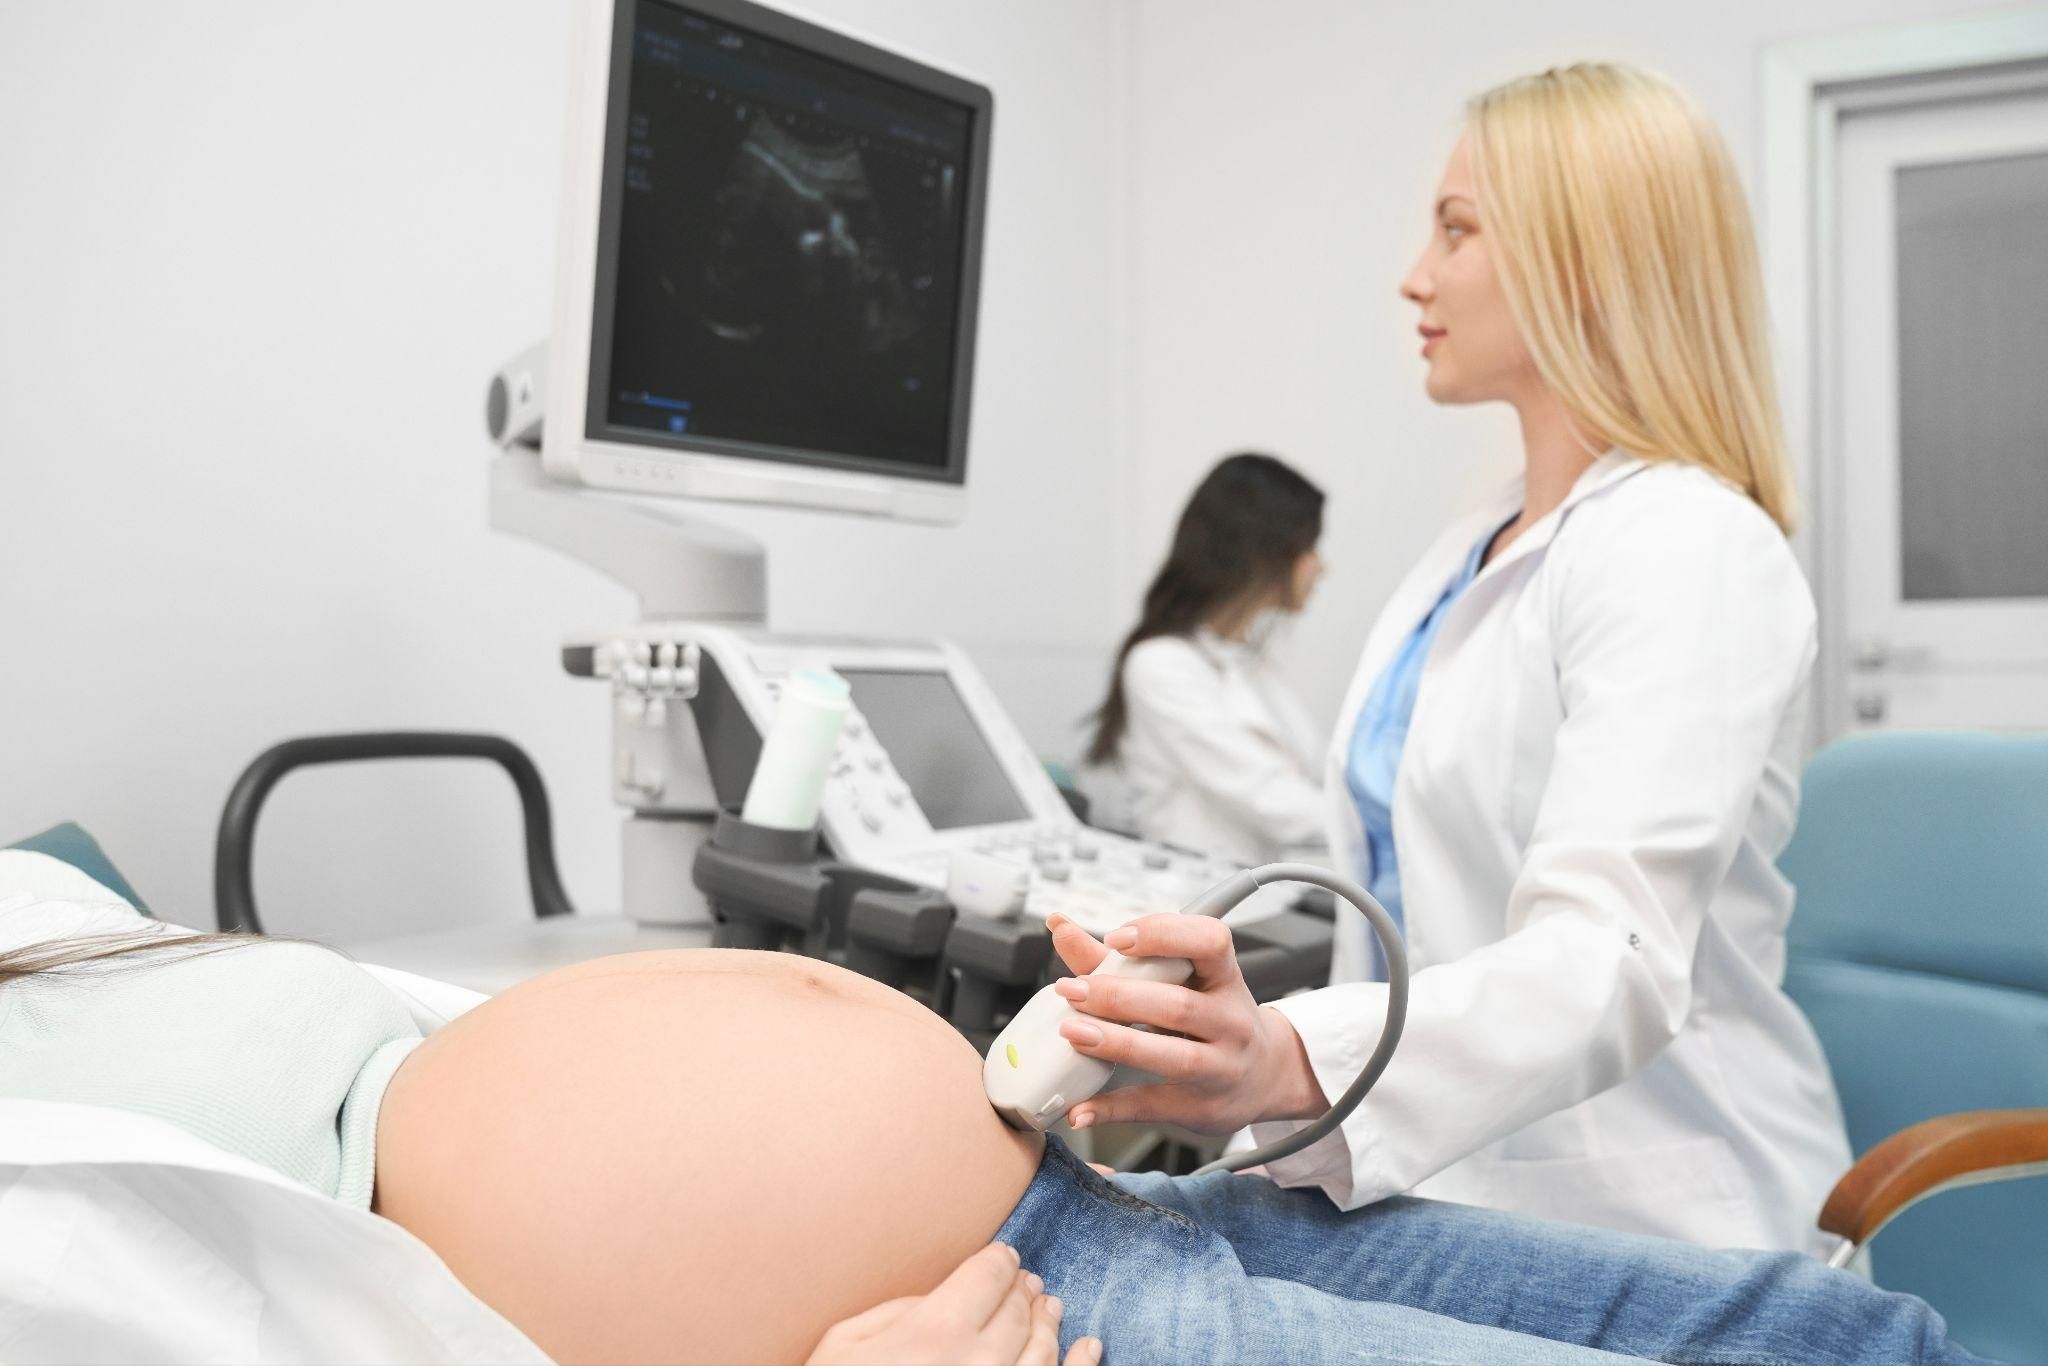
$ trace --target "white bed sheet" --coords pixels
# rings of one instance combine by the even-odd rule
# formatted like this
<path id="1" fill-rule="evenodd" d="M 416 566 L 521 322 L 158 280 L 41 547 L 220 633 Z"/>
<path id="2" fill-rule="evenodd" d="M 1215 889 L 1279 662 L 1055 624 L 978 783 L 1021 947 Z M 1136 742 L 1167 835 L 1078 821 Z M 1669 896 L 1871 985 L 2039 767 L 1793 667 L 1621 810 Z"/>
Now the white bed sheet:
<path id="1" fill-rule="evenodd" d="M 11 1366 L 79 1362 L 544 1363 L 549 1359 L 514 1326 L 467 1291 L 430 1248 L 392 1222 L 336 1201 L 157 1119 L 103 1107 L 0 1098 L 0 1357 Z M 6 947 L 4 911 L 25 906 L 56 907 L 85 934 L 121 926 L 126 903 L 75 869 L 40 855 L 0 850 L 0 947 Z M 403 1000 L 425 1033 L 484 999 L 479 993 L 395 970 L 369 968 Z"/>
<path id="2" fill-rule="evenodd" d="M 19 1366 L 41 1363 L 328 1362 L 547 1362 L 546 1356 L 507 1321 L 468 1292 L 430 1249 L 394 1223 L 350 1207 L 210 1145 L 163 1121 L 112 1109 L 47 1102 L 0 1100 L 0 1359 Z"/>

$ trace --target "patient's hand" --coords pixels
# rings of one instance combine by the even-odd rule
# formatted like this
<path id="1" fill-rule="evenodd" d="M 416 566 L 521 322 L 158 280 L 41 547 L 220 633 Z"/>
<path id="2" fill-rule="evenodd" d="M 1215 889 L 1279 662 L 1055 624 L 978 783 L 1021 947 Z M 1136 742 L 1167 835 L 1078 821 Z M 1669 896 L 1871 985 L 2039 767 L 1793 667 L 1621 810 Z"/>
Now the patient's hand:
<path id="1" fill-rule="evenodd" d="M 1062 1309 L 1058 1298 L 1043 1294 L 1040 1278 L 1021 1269 L 1016 1250 L 996 1242 L 969 1257 L 930 1294 L 893 1299 L 831 1327 L 808 1360 L 808 1366 L 1048 1366 L 1058 1366 L 1058 1327 Z M 1102 1348 L 1095 1338 L 1082 1338 L 1070 1350 L 1063 1366 L 1097 1366 Z"/>

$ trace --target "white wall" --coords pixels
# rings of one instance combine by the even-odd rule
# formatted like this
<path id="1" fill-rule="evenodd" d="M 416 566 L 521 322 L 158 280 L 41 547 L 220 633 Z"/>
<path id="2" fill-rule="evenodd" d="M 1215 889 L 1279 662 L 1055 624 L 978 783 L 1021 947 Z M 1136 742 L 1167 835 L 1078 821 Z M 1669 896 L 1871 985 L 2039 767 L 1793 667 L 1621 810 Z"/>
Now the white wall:
<path id="1" fill-rule="evenodd" d="M 617 904 L 616 816 L 606 796 L 604 695 L 555 667 L 561 637 L 628 619 L 627 595 L 579 567 L 485 529 L 480 396 L 491 365 L 547 331 L 567 0 L 384 0 L 327 8 L 225 0 L 43 4 L 0 5 L 0 837 L 82 819 L 166 910 L 207 919 L 213 827 L 229 784 L 254 753 L 288 735 L 379 726 L 496 729 L 531 748 L 554 789 L 565 878 L 582 904 Z M 1062 752 L 1189 487 L 1223 450 L 1261 445 L 1299 462 L 1329 488 L 1332 577 L 1293 644 L 1298 678 L 1328 720 L 1365 628 L 1397 575 L 1458 504 L 1514 463 L 1513 430 L 1496 413 L 1436 411 L 1421 396 L 1412 317 L 1394 287 L 1426 229 L 1427 197 L 1469 92 L 1537 65 L 1589 55 L 1646 61 L 1686 83 L 1720 120 L 1752 185 L 1759 155 L 1759 53 L 1779 38 L 1970 11 L 1953 0 L 1727 0 L 1712 6 L 1458 0 L 1422 8 L 1323 0 L 810 0 L 822 16 L 983 77 L 999 96 L 974 433 L 975 510 L 951 531 L 875 525 L 807 514 L 720 510 L 771 544 L 771 615 L 779 626 L 952 636 L 978 657 L 1037 745 Z M 413 766 L 287 782 L 272 805 L 258 885 L 276 927 L 357 933 L 524 913 L 512 797 L 494 774 Z"/>
<path id="2" fill-rule="evenodd" d="M 70 817 L 92 828 L 160 910 L 209 922 L 213 827 L 235 774 L 261 749 L 286 736 L 333 730 L 427 727 L 498 730 L 530 748 L 553 788 L 564 877 L 582 905 L 617 905 L 617 821 L 605 788 L 605 695 L 556 666 L 561 637 L 631 619 L 628 596 L 583 568 L 485 529 L 481 397 L 491 366 L 547 331 L 569 6 L 561 0 L 446 0 L 315 6 L 227 1 L 77 5 L 0 5 L 0 842 Z M 780 626 L 953 636 L 977 653 L 1035 741 L 1056 748 L 1068 717 L 1089 705 L 1113 610 L 1102 592 L 1116 521 L 1111 473 L 1113 169 L 1121 32 L 1092 0 L 945 7 L 908 0 L 829 0 L 817 13 L 982 77 L 999 91 L 975 417 L 974 510 L 957 530 L 921 530 L 798 514 L 732 513 L 771 545 L 771 618 Z M 525 914 L 513 798 L 495 773 L 411 765 L 289 780 L 271 803 L 257 891 L 274 928 L 358 934 Z"/>
<path id="3" fill-rule="evenodd" d="M 1481 491 L 1519 466 L 1518 432 L 1504 409 L 1438 410 L 1423 396 L 1415 311 L 1397 297 L 1397 284 L 1427 236 L 1432 193 L 1470 95 L 1500 80 L 1573 59 L 1627 60 L 1663 71 L 1690 91 L 1720 124 L 1754 197 L 1762 153 L 1761 53 L 1771 43 L 1818 34 L 1977 13 L 1982 6 L 1950 0 L 1732 0 L 1690 5 L 1588 0 L 1522 5 L 1476 0 L 1405 6 L 1338 0 L 1270 0 L 1254 9 L 1232 0 L 1134 0 L 1131 340 L 1135 365 L 1127 441 L 1134 452 L 1132 535 L 1119 574 L 1130 602 L 1163 551 L 1180 502 L 1209 463 L 1233 446 L 1261 446 L 1297 463 L 1330 493 L 1325 548 L 1333 573 L 1294 634 L 1287 660 L 1320 718 L 1332 723 L 1365 633 L 1386 596 L 1422 547 Z"/>

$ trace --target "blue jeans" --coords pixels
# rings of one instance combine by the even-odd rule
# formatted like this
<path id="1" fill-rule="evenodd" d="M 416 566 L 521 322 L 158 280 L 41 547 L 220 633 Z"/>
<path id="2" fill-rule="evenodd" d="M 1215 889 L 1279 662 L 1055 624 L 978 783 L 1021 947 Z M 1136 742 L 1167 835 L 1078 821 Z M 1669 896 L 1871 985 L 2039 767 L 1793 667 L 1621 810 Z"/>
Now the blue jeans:
<path id="1" fill-rule="evenodd" d="M 1285 1190 L 1258 1176 L 1175 1178 L 1149 1172 L 1102 1179 L 1053 1137 L 1030 1187 L 998 1233 L 1066 1304 L 1062 1346 L 1090 1333 L 1105 1342 L 1105 1366 L 1166 1362 L 1299 1363 L 1371 1361 L 1471 1366 L 1489 1362 L 1586 1364 L 1635 1357 L 1702 1366 L 1811 1366 L 1815 1363 L 1969 1362 L 1976 1359 L 1946 1340 L 1944 1322 L 1929 1306 L 1796 1254 L 1720 1251 L 1438 1202 L 1399 1197 L 1346 1214 L 1316 1191 Z"/>

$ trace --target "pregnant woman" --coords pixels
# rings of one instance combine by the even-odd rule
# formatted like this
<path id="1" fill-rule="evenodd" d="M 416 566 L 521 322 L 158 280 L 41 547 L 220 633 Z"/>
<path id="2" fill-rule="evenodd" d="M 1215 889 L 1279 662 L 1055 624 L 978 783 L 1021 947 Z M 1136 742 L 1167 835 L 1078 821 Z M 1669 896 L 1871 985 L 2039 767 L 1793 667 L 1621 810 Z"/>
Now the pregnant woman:
<path id="1" fill-rule="evenodd" d="M 1097 1176 L 1055 1140 L 1008 1131 L 984 1102 L 977 1055 L 937 1017 L 901 994 L 833 966 L 788 956 L 717 950 L 620 956 L 549 974 L 477 1006 L 423 1040 L 397 995 L 342 956 L 311 944 L 191 934 L 147 921 L 108 894 L 9 895 L 0 887 L 0 1098 L 94 1103 L 155 1116 L 341 1200 L 371 1207 L 424 1241 L 475 1294 L 560 1361 L 1051 1361 L 1053 1306 L 1029 1275 L 1066 1305 L 1058 1336 L 1087 1363 L 1095 1337 L 1112 1365 L 1165 1361 L 1595 1362 L 1631 1355 L 1670 1361 L 1968 1361 L 1928 1307 L 1796 1254 L 1728 1253 L 1405 1198 L 1342 1214 L 1317 1192 L 1284 1190 L 1257 1176 Z M 999 1284 L 961 1321 L 959 1285 L 978 1255 Z M 1012 1344 L 997 1352 L 976 1336 L 998 1319 L 1007 1304 Z M 905 1321 L 935 1336 L 890 1340 Z"/>

